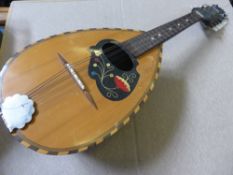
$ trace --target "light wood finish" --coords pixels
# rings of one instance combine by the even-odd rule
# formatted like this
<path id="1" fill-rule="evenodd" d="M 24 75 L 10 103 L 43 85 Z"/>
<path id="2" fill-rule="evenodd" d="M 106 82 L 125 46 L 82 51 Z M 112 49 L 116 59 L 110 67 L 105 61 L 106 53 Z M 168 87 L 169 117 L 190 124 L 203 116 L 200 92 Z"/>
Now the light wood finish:
<path id="1" fill-rule="evenodd" d="M 0 25 L 5 25 L 6 21 L 9 8 L 5 7 L 0 7 Z"/>
<path id="2" fill-rule="evenodd" d="M 89 61 L 87 61 L 75 68 L 81 77 L 97 104 L 98 110 L 94 108 L 76 86 L 67 73 L 62 74 L 67 78 L 52 87 L 42 91 L 35 97 L 32 97 L 36 104 L 37 113 L 34 117 L 33 121 L 23 129 L 16 132 L 16 136 L 19 140 L 31 144 L 30 148 L 41 153 L 52 154 L 59 154 L 79 152 L 85 151 L 89 147 L 101 143 L 106 137 L 114 134 L 118 131 L 120 127 L 128 123 L 130 119 L 130 115 L 139 111 L 141 102 L 146 101 L 148 92 L 153 89 L 155 79 L 158 75 L 158 66 L 161 60 L 161 47 L 158 47 L 141 56 L 137 70 L 141 76 L 135 89 L 130 96 L 123 100 L 119 101 L 111 101 L 102 96 L 96 86 L 95 81 L 88 76 L 87 68 Z M 90 57 L 89 47 L 96 44 L 100 40 L 108 38 L 120 41 L 124 41 L 139 34 L 138 31 L 114 29 L 101 29 L 95 30 L 90 30 L 78 31 L 70 33 L 66 33 L 43 40 L 27 48 L 23 51 L 10 63 L 3 80 L 3 97 L 9 96 L 18 93 L 25 94 L 58 72 L 62 71 L 63 67 L 59 61 L 57 56 L 57 52 L 62 53 L 70 63 L 73 63 Z"/>

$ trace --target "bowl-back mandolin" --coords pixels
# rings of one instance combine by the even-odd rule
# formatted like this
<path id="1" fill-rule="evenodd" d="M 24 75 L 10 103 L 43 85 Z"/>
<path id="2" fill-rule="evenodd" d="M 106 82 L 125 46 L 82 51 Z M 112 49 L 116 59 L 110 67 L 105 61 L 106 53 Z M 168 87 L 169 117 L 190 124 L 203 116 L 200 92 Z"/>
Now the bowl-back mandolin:
<path id="1" fill-rule="evenodd" d="M 140 103 L 145 102 L 148 97 L 148 93 L 154 88 L 154 82 L 158 77 L 160 67 L 162 47 L 162 43 L 194 24 L 201 21 L 204 27 L 216 31 L 222 28 L 226 23 L 227 17 L 224 11 L 216 5 L 193 8 L 191 13 L 146 32 L 123 29 L 95 29 L 79 30 L 72 32 L 68 32 L 41 40 L 33 44 L 28 46 L 22 51 L 11 58 L 4 66 L 1 72 L 1 103 L 2 115 L 5 122 L 6 116 L 14 113 L 15 120 L 20 120 L 20 115 L 26 117 L 26 125 L 21 123 L 19 128 L 14 128 L 11 124 L 10 132 L 25 146 L 41 153 L 57 155 L 74 153 L 83 151 L 92 146 L 101 143 L 105 138 L 114 134 L 124 125 L 129 121 L 132 114 L 137 113 L 140 108 Z M 29 101 L 21 104 L 13 100 L 13 107 L 8 107 L 7 104 L 9 100 L 21 98 Z M 29 113 L 23 113 L 26 107 Z M 33 109 L 28 107 L 29 105 L 33 105 Z"/>

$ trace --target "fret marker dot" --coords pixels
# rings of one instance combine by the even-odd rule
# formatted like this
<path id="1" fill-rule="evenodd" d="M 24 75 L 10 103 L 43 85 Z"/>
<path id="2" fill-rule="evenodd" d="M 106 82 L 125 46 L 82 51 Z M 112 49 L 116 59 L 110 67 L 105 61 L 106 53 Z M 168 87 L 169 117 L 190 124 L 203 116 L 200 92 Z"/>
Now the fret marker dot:
<path id="1" fill-rule="evenodd" d="M 152 42 L 154 40 L 156 39 L 153 37 L 151 37 Z"/>
<path id="2" fill-rule="evenodd" d="M 179 23 L 177 25 L 179 28 L 181 24 Z"/>
<path id="3" fill-rule="evenodd" d="M 161 37 L 162 36 L 161 33 L 158 33 L 158 37 Z"/>
<path id="4" fill-rule="evenodd" d="M 172 29 L 173 28 L 169 27 L 169 31 L 172 31 Z"/>
<path id="5" fill-rule="evenodd" d="M 189 19 L 184 20 L 187 22 L 189 22 Z"/>

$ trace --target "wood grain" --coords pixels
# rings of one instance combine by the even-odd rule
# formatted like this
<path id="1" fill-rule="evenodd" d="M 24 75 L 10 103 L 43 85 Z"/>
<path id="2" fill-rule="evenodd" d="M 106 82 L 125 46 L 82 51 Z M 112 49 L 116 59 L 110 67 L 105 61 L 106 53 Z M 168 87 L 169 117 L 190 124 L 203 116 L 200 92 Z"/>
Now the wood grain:
<path id="1" fill-rule="evenodd" d="M 40 153 L 53 154 L 59 155 L 85 151 L 89 147 L 100 143 L 107 137 L 116 133 L 120 127 L 128 123 L 130 119 L 130 114 L 137 113 L 140 109 L 140 103 L 147 100 L 149 91 L 153 89 L 155 79 L 158 79 L 158 73 L 161 60 L 161 46 L 152 50 L 141 56 L 137 70 L 141 76 L 135 89 L 130 96 L 123 100 L 116 102 L 108 100 L 100 94 L 94 80 L 90 79 L 87 68 L 90 56 L 89 47 L 95 44 L 102 39 L 114 39 L 121 42 L 138 35 L 138 31 L 114 29 L 98 29 L 94 30 L 86 30 L 66 33 L 43 40 L 23 50 L 10 64 L 4 76 L 2 92 L 4 97 L 18 93 L 27 94 L 32 89 L 36 87 L 57 73 L 62 71 L 63 67 L 58 60 L 57 56 L 57 52 L 61 53 L 72 63 L 85 60 L 85 62 L 77 66 L 76 69 L 98 105 L 98 110 L 94 109 L 69 77 L 65 71 L 55 82 L 50 81 L 51 85 L 38 92 L 39 93 L 31 98 L 35 101 L 37 112 L 32 122 L 23 129 L 16 132 L 16 137 L 28 147 Z"/>

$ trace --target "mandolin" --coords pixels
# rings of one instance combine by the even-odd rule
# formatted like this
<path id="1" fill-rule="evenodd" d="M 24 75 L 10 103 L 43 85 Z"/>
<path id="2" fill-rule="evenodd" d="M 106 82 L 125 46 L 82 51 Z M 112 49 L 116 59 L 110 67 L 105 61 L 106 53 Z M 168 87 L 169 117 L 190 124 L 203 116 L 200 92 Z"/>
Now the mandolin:
<path id="1" fill-rule="evenodd" d="M 21 52 L 14 55 L 4 66 L 1 72 L 1 104 L 2 116 L 5 122 L 7 114 L 13 116 L 13 122 L 22 119 L 18 116 L 26 117 L 26 126 L 22 122 L 18 128 L 10 127 L 11 134 L 15 137 L 25 146 L 40 153 L 58 155 L 80 152 L 84 151 L 90 147 L 100 144 L 107 137 L 115 134 L 119 129 L 130 121 L 130 117 L 140 110 L 140 104 L 146 102 L 148 95 L 153 89 L 154 83 L 158 78 L 161 62 L 162 48 L 162 44 L 166 41 L 197 22 L 201 22 L 205 28 L 217 31 L 225 25 L 227 20 L 227 16 L 224 11 L 216 5 L 212 5 L 193 9 L 190 13 L 172 21 L 146 32 L 123 29 L 91 29 L 68 32 L 46 38 L 24 48 Z M 13 99 L 14 107 L 8 107 L 7 102 Z M 21 104 L 15 99 L 21 99 L 27 101 Z M 29 111 L 28 114 L 23 112 L 26 107 Z"/>

